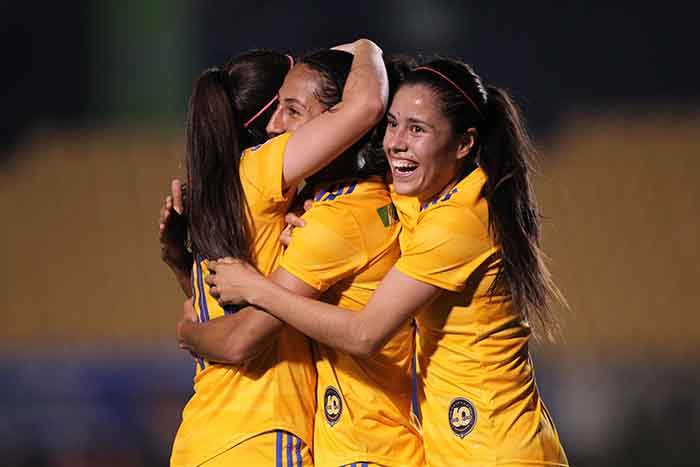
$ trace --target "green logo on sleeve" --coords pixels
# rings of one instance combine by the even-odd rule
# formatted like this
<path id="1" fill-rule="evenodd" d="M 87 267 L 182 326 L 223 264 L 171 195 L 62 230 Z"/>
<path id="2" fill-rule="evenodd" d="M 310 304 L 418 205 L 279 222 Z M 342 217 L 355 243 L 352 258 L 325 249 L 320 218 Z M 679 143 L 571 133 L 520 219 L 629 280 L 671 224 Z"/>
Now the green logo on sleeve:
<path id="1" fill-rule="evenodd" d="M 384 226 L 388 227 L 395 224 L 399 222 L 398 214 L 395 206 L 391 203 L 388 204 L 376 210 Z"/>

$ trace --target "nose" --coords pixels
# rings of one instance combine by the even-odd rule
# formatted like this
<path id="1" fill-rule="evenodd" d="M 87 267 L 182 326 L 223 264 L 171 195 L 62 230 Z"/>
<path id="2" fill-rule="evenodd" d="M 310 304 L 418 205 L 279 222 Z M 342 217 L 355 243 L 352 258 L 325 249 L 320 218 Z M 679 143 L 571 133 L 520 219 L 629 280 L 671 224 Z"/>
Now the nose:
<path id="1" fill-rule="evenodd" d="M 285 132 L 285 128 L 282 116 L 281 105 L 278 105 L 270 119 L 266 127 L 266 132 L 270 138 L 281 134 Z"/>
<path id="2" fill-rule="evenodd" d="M 405 135 L 405 131 L 398 128 L 392 128 L 388 127 L 386 131 L 384 141 L 384 148 L 386 152 L 390 152 L 394 153 L 406 151 L 407 149 L 407 145 Z"/>

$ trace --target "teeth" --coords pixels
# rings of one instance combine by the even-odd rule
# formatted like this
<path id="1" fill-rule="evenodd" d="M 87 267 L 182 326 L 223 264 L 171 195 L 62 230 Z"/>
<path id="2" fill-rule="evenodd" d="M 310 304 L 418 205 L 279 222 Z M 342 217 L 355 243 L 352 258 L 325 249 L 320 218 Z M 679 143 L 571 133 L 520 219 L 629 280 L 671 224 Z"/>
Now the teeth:
<path id="1" fill-rule="evenodd" d="M 392 166 L 396 168 L 415 168 L 418 166 L 416 163 L 406 160 L 393 160 L 392 162 Z"/>

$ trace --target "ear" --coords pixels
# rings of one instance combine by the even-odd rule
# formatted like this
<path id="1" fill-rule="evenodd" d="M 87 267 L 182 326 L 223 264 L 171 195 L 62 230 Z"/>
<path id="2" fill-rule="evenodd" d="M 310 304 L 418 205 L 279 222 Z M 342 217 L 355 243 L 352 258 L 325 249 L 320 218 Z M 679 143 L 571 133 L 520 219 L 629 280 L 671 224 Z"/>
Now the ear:
<path id="1" fill-rule="evenodd" d="M 475 144 L 478 133 L 476 129 L 472 127 L 465 132 L 460 139 L 457 149 L 457 160 L 461 159 L 467 156 L 471 151 Z"/>

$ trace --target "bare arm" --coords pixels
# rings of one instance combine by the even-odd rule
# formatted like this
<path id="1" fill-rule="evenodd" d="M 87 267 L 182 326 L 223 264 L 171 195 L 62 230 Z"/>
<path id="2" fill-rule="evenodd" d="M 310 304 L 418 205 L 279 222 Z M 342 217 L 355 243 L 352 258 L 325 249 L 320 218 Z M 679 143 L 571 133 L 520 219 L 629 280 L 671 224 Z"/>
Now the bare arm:
<path id="1" fill-rule="evenodd" d="M 267 280 L 247 264 L 240 262 L 228 264 L 219 263 L 213 266 L 219 271 L 227 270 L 226 281 L 213 278 L 220 303 L 244 301 L 258 306 L 317 341 L 353 355 L 368 357 L 379 351 L 392 336 L 417 312 L 441 293 L 442 289 L 411 278 L 394 268 L 389 272 L 362 311 L 355 312 L 297 295 Z"/>
<path id="2" fill-rule="evenodd" d="M 366 39 L 360 39 L 350 46 L 354 56 L 351 69 L 344 87 L 342 101 L 332 108 L 302 126 L 292 134 L 285 149 L 283 168 L 284 188 L 297 185 L 300 181 L 324 167 L 358 140 L 381 119 L 387 107 L 388 93 L 388 80 L 385 66 L 382 59 L 382 51 L 376 44 Z"/>
<path id="3" fill-rule="evenodd" d="M 285 324 L 275 317 L 250 305 L 236 313 L 212 320 L 205 323 L 196 323 L 184 318 L 178 325 L 178 338 L 181 347 L 210 361 L 234 364 L 240 364 L 254 357 L 270 346 Z M 271 275 L 270 279 L 279 286 L 294 293 L 310 297 L 318 296 L 318 291 L 298 279 L 283 269 L 278 267 Z"/>

